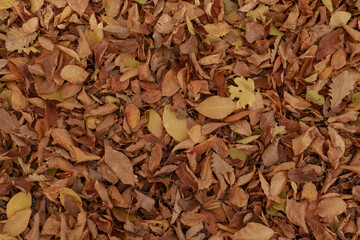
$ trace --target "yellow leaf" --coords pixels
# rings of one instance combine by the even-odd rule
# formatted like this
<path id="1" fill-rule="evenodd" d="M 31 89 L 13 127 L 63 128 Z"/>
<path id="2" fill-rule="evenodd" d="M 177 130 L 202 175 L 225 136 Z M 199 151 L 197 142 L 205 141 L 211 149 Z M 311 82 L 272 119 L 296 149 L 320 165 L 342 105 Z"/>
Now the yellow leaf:
<path id="1" fill-rule="evenodd" d="M 220 119 L 224 118 L 230 114 L 235 110 L 235 103 L 229 98 L 217 96 L 213 96 L 206 99 L 198 105 L 195 109 L 197 111 L 203 115 L 209 118 L 216 119 Z"/>
<path id="2" fill-rule="evenodd" d="M 29 46 L 31 47 L 24 48 L 20 48 L 18 49 L 19 53 L 24 52 L 28 55 L 30 54 L 30 52 L 36 53 L 40 53 L 38 52 L 40 51 L 33 46 Z"/>
<path id="3" fill-rule="evenodd" d="M 16 213 L 6 221 L 5 225 L 3 229 L 3 232 L 10 236 L 15 236 L 13 237 L 20 235 L 26 228 L 29 222 L 31 213 L 31 209 L 25 209 Z"/>
<path id="4" fill-rule="evenodd" d="M 18 240 L 16 238 L 9 236 L 6 234 L 1 234 L 0 232 L 0 240 Z"/>
<path id="5" fill-rule="evenodd" d="M 81 199 L 76 192 L 69 188 L 64 187 L 64 188 L 61 189 L 60 194 L 60 200 L 61 204 L 65 207 L 65 199 L 66 195 L 69 196 L 73 197 L 74 200 L 77 206 L 78 210 L 80 210 L 82 205 L 82 201 Z"/>
<path id="6" fill-rule="evenodd" d="M 191 21 L 187 15 L 186 18 L 186 22 L 188 30 L 190 33 L 190 34 L 195 35 L 195 31 Z"/>
<path id="7" fill-rule="evenodd" d="M 265 16 L 269 11 L 269 7 L 264 4 L 260 3 L 257 8 L 248 12 L 246 16 L 251 18 L 261 20 L 263 22 L 267 21 L 266 20 L 266 16 Z"/>
<path id="8" fill-rule="evenodd" d="M 322 0 L 322 1 L 325 6 L 330 12 L 331 14 L 333 11 L 333 9 L 332 0 Z"/>
<path id="9" fill-rule="evenodd" d="M 303 80 L 306 82 L 311 83 L 317 80 L 317 73 L 315 73 L 313 74 Z"/>
<path id="10" fill-rule="evenodd" d="M 302 194 L 302 198 L 304 198 L 308 200 L 310 202 L 316 201 L 318 195 L 316 187 L 312 182 L 309 182 L 304 184 L 301 194 Z"/>
<path id="11" fill-rule="evenodd" d="M 326 102 L 325 101 L 324 97 L 317 92 L 315 91 L 310 91 L 312 90 L 308 91 L 307 90 L 306 96 L 309 100 L 318 105 L 322 105 Z"/>
<path id="12" fill-rule="evenodd" d="M 206 140 L 207 138 L 207 136 L 202 134 L 201 129 L 202 128 L 201 125 L 198 124 L 194 126 L 189 130 L 189 133 L 188 133 L 191 139 L 194 143 L 200 143 Z"/>
<path id="13" fill-rule="evenodd" d="M 245 108 L 246 105 L 252 106 L 255 101 L 254 86 L 255 88 L 254 81 L 250 78 L 246 79 L 243 77 L 239 77 L 241 78 L 235 78 L 234 81 L 237 86 L 229 86 L 229 88 L 230 98 L 233 99 L 238 98 L 238 100 L 236 104 L 236 108 Z"/>
<path id="14" fill-rule="evenodd" d="M 15 6 L 19 4 L 20 3 L 14 0 L 1 0 L 0 3 L 0 9 L 7 9 Z"/>
<path id="15" fill-rule="evenodd" d="M 160 116 L 155 110 L 151 109 L 146 113 L 146 117 L 148 120 L 147 127 L 150 132 L 155 136 L 158 138 L 159 138 L 162 136 L 163 128 L 162 120 Z"/>
<path id="16" fill-rule="evenodd" d="M 189 138 L 187 125 L 187 121 L 185 118 L 181 119 L 176 116 L 176 112 L 171 110 L 171 107 L 167 104 L 164 109 L 163 116 L 163 124 L 166 130 L 171 137 L 173 137 L 176 141 L 181 142 Z"/>
<path id="17" fill-rule="evenodd" d="M 255 135 L 251 136 L 238 140 L 237 143 L 244 144 L 248 144 L 260 137 L 262 135 Z"/>
<path id="18" fill-rule="evenodd" d="M 244 160 L 246 159 L 246 155 L 242 149 L 234 148 L 229 148 L 228 151 L 229 154 L 232 159 Z"/>
<path id="19" fill-rule="evenodd" d="M 243 228 L 234 234 L 233 239 L 236 240 L 267 240 L 271 238 L 274 233 L 274 231 L 270 228 L 262 224 L 251 222 L 250 222 Z"/>
<path id="20" fill-rule="evenodd" d="M 208 24 L 204 26 L 204 29 L 211 35 L 215 37 L 220 37 L 225 35 L 231 31 L 232 27 L 225 22 L 218 22 L 220 23 L 212 24 Z"/>
<path id="21" fill-rule="evenodd" d="M 6 208 L 6 213 L 8 218 L 9 218 L 18 212 L 22 210 L 30 208 L 32 203 L 32 198 L 30 193 L 20 192 L 16 194 L 9 200 L 9 201 Z"/>
<path id="22" fill-rule="evenodd" d="M 81 83 L 85 81 L 89 75 L 90 74 L 80 67 L 76 65 L 67 65 L 61 70 L 60 75 L 64 80 L 66 80 L 71 83 L 77 84 Z"/>
<path id="23" fill-rule="evenodd" d="M 360 106 L 360 92 L 356 92 L 358 93 L 354 93 L 352 97 L 352 104 L 349 105 L 352 107 L 356 107 Z"/>
<path id="24" fill-rule="evenodd" d="M 343 11 L 338 11 L 331 16 L 330 21 L 330 25 L 336 27 L 342 25 L 340 24 L 344 24 L 346 25 L 348 21 L 349 21 L 351 17 L 351 13 Z"/>
<path id="25" fill-rule="evenodd" d="M 123 62 L 126 68 L 133 68 L 138 67 L 141 63 L 134 58 L 128 57 L 127 57 L 123 59 Z"/>
<path id="26" fill-rule="evenodd" d="M 269 34 L 273 36 L 280 36 L 284 35 L 284 33 L 276 28 L 273 24 L 272 24 L 269 31 Z"/>

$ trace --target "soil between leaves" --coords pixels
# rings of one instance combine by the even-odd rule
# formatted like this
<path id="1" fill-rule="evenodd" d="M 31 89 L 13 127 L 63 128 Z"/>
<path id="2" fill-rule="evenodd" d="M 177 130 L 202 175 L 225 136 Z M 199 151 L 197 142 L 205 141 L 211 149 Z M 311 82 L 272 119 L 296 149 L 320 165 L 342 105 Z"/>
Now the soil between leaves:
<path id="1" fill-rule="evenodd" d="M 0 217 L 0 239 L 14 239 L 19 236 L 24 239 L 208 239 L 212 240 L 325 239 L 358 239 L 360 226 L 359 202 L 360 198 L 360 100 L 360 1 L 314 0 L 285 1 L 277 0 L 152 1 L 140 0 L 33 0 L 29 1 L 1 0 L 0 5 Z"/>

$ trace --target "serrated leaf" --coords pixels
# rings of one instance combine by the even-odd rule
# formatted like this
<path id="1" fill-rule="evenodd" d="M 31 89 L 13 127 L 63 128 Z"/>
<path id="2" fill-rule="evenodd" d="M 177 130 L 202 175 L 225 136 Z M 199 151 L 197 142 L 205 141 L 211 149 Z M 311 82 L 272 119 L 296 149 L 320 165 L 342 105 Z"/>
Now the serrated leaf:
<path id="1" fill-rule="evenodd" d="M 89 75 L 89 73 L 87 72 L 82 68 L 76 65 L 67 65 L 61 70 L 60 75 L 64 80 L 66 80 L 71 83 L 77 84 L 81 83 L 85 81 Z"/>
<path id="2" fill-rule="evenodd" d="M 315 73 L 313 74 L 303 80 L 306 82 L 311 83 L 317 80 L 317 75 L 318 77 L 317 73 Z"/>
<path id="3" fill-rule="evenodd" d="M 29 222 L 31 213 L 31 209 L 25 209 L 16 213 L 7 220 L 3 229 L 3 232 L 10 236 L 14 236 L 13 237 L 20 235 L 26 228 Z"/>
<path id="4" fill-rule="evenodd" d="M 245 108 L 246 105 L 252 106 L 255 101 L 255 97 L 254 90 L 255 87 L 253 79 L 249 78 L 247 80 L 243 77 L 239 77 L 241 78 L 235 78 L 234 81 L 237 86 L 229 86 L 228 90 L 230 94 L 230 98 L 233 99 L 237 98 L 238 100 L 236 104 L 236 108 Z"/>
<path id="5" fill-rule="evenodd" d="M 354 93 L 352 97 L 352 103 L 349 105 L 352 107 L 356 107 L 360 106 L 360 92 L 356 92 L 358 93 Z"/>
<path id="6" fill-rule="evenodd" d="M 322 0 L 322 1 L 324 5 L 329 11 L 331 14 L 333 11 L 333 7 L 332 0 Z"/>
<path id="7" fill-rule="evenodd" d="M 162 136 L 163 128 L 162 120 L 160 116 L 155 110 L 151 109 L 150 110 L 146 112 L 146 117 L 148 120 L 147 127 L 150 132 L 155 136 L 158 138 L 159 138 Z"/>
<path id="8" fill-rule="evenodd" d="M 246 155 L 242 149 L 234 148 L 229 148 L 228 151 L 229 154 L 232 159 L 246 160 L 244 159 L 246 159 Z"/>
<path id="9" fill-rule="evenodd" d="M 9 200 L 9 201 L 6 208 L 6 213 L 8 218 L 12 217 L 13 215 L 22 210 L 30 208 L 32 203 L 32 198 L 30 193 L 20 192 L 16 194 Z"/>
<path id="10" fill-rule="evenodd" d="M 252 136 L 251 136 L 238 140 L 237 143 L 244 144 L 248 144 L 257 139 L 262 135 L 254 135 Z"/>
<path id="11" fill-rule="evenodd" d="M 20 3 L 14 0 L 1 0 L 0 3 L 0 9 L 7 9 L 15 6 L 19 4 Z"/>
<path id="12" fill-rule="evenodd" d="M 257 223 L 253 222 L 250 222 L 243 228 L 234 234 L 233 238 L 231 239 L 238 240 L 267 240 L 271 238 L 274 233 L 274 231 L 270 228 L 262 224 Z"/>
<path id="13" fill-rule="evenodd" d="M 197 106 L 196 106 L 195 110 L 207 117 L 213 119 L 220 119 L 224 118 L 230 114 L 235 110 L 235 103 L 229 98 L 217 96 L 213 96 L 206 99 Z"/>
<path id="14" fill-rule="evenodd" d="M 351 77 L 349 75 L 347 71 L 343 71 L 343 72 L 339 74 L 332 79 L 332 83 L 330 83 L 330 95 L 332 98 L 330 102 L 331 104 L 331 108 L 335 108 L 337 106 L 341 103 L 343 98 L 347 96 L 351 90 L 353 90 L 355 82 L 355 80 Z"/>
<path id="15" fill-rule="evenodd" d="M 181 119 L 176 116 L 176 112 L 171 110 L 171 108 L 168 104 L 164 107 L 163 118 L 163 123 L 164 127 L 170 136 L 174 138 L 176 141 L 181 142 L 189 138 L 187 125 L 187 121 L 185 118 Z"/>
<path id="16" fill-rule="evenodd" d="M 5 44 L 7 50 L 9 51 L 13 51 L 17 50 L 21 48 L 25 48 L 27 47 L 34 41 L 37 36 L 37 34 L 36 33 L 32 33 L 27 35 L 20 31 L 20 29 L 15 28 L 11 28 L 7 33 L 7 36 Z"/>
<path id="17" fill-rule="evenodd" d="M 309 90 L 311 91 L 307 91 L 306 96 L 307 98 L 315 104 L 319 105 L 323 105 L 325 102 L 325 101 L 324 97 L 317 92 L 315 91 Z"/>
<path id="18" fill-rule="evenodd" d="M 336 27 L 342 25 L 340 24 L 344 24 L 346 25 L 348 21 L 349 21 L 351 17 L 351 13 L 343 11 L 338 11 L 332 15 L 330 19 L 330 25 Z"/>

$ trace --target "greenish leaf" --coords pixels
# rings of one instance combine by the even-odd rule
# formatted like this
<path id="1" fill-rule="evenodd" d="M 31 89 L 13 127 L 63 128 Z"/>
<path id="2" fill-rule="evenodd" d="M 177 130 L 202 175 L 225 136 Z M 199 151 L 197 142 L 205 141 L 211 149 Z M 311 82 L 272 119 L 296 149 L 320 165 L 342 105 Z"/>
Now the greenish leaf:
<path id="1" fill-rule="evenodd" d="M 325 101 L 324 97 L 317 92 L 315 91 L 307 91 L 306 97 L 310 100 L 315 104 L 319 105 L 323 105 L 325 102 Z"/>
<path id="2" fill-rule="evenodd" d="M 303 80 L 306 82 L 311 83 L 317 80 L 318 75 L 316 74 L 318 73 L 315 73 L 313 74 Z"/>
<path id="3" fill-rule="evenodd" d="M 250 136 L 237 141 L 237 143 L 244 144 L 248 144 L 257 139 L 262 135 L 252 135 L 254 136 Z"/>
<path id="4" fill-rule="evenodd" d="M 332 0 L 322 0 L 322 1 L 325 6 L 329 11 L 330 12 L 331 12 L 332 14 L 333 10 Z"/>
<path id="5" fill-rule="evenodd" d="M 148 1 L 146 0 L 133 0 L 136 2 L 140 4 L 144 4 Z"/>
<path id="6" fill-rule="evenodd" d="M 186 22 L 188 30 L 190 33 L 190 34 L 195 35 L 195 31 L 191 21 L 187 15 L 186 18 Z"/>
<path id="7" fill-rule="evenodd" d="M 235 159 L 244 160 L 246 159 L 246 155 L 242 149 L 234 148 L 230 148 L 229 147 L 228 152 L 231 158 L 235 160 Z"/>
<path id="8" fill-rule="evenodd" d="M 354 93 L 352 97 L 352 103 L 349 105 L 352 107 L 356 107 L 360 106 L 360 92 L 356 92 L 358 93 Z"/>
<path id="9" fill-rule="evenodd" d="M 226 16 L 232 12 L 236 11 L 238 8 L 238 4 L 236 2 L 229 0 L 223 0 L 224 8 L 225 16 Z"/>
<path id="10" fill-rule="evenodd" d="M 284 33 L 276 28 L 273 24 L 272 24 L 269 31 L 269 35 L 276 36 L 280 36 L 284 35 Z"/>

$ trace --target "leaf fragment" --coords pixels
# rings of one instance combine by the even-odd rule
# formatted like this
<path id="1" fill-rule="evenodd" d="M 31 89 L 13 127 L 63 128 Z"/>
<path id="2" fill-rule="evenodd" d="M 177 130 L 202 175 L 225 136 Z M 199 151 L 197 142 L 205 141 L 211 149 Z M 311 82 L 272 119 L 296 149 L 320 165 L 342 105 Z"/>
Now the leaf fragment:
<path id="1" fill-rule="evenodd" d="M 0 3 L 0 9 L 6 9 L 11 8 L 19 4 L 20 3 L 14 0 L 1 0 Z"/>

